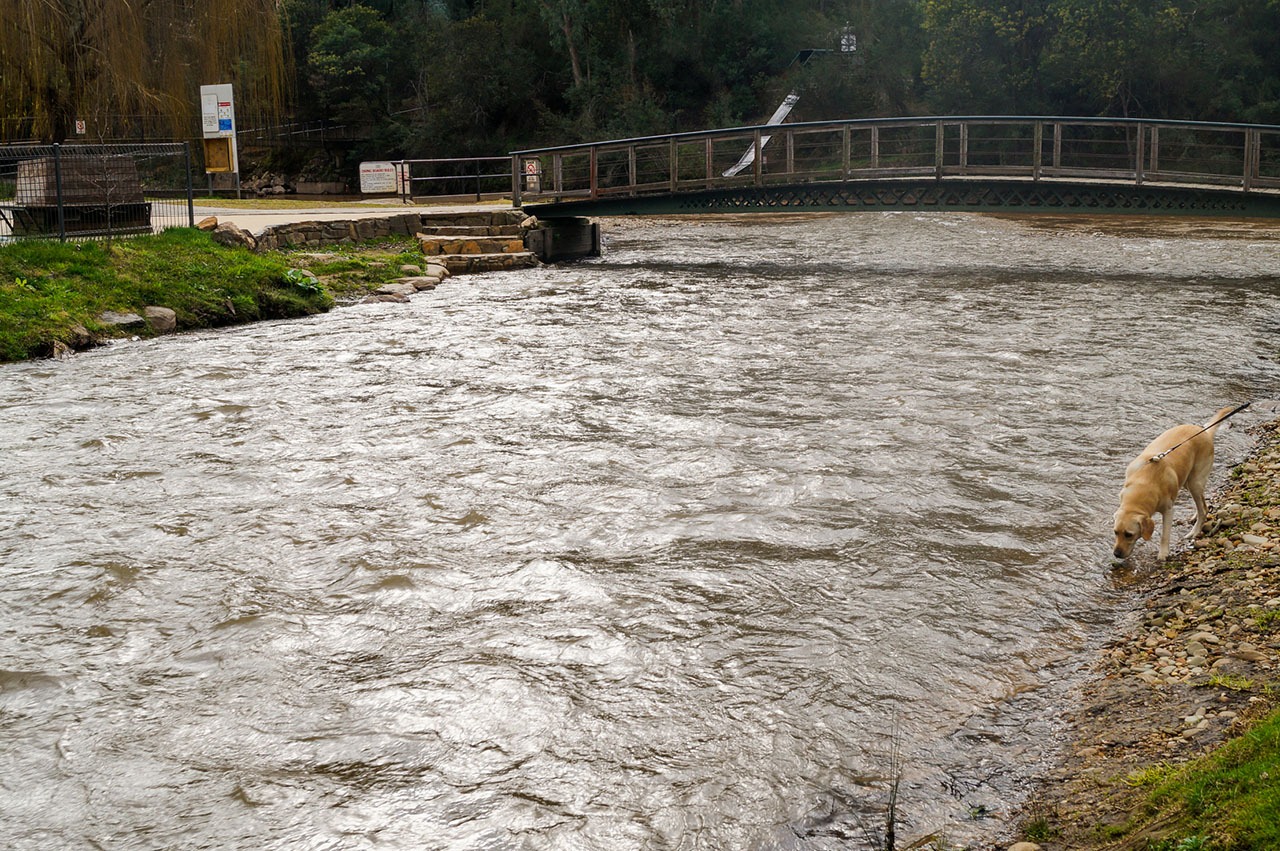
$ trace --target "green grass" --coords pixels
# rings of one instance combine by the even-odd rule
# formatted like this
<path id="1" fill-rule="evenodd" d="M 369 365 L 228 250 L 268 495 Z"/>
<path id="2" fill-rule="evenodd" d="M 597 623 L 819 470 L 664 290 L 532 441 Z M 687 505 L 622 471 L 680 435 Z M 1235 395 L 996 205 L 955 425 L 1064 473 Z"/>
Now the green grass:
<path id="1" fill-rule="evenodd" d="M 1212 753 L 1191 763 L 1158 784 L 1150 793 L 1149 811 L 1162 822 L 1161 837 L 1149 845 L 1154 849 L 1211 849 L 1215 851 L 1245 851 L 1249 849 L 1280 849 L 1280 753 L 1280 712 L 1276 712 L 1239 737 L 1231 740 Z"/>
<path id="2" fill-rule="evenodd" d="M 424 257 L 414 238 L 392 236 L 354 245 L 331 245 L 321 250 L 305 249 L 285 249 L 280 253 L 286 262 L 310 271 L 322 280 L 326 289 L 337 299 L 356 297 L 379 285 L 402 277 L 401 265 L 415 265 L 421 267 L 431 258 Z"/>
<path id="3" fill-rule="evenodd" d="M 81 335 L 78 326 L 99 337 L 117 333 L 95 319 L 105 310 L 140 313 L 151 304 L 175 310 L 180 330 L 307 315 L 330 309 L 333 297 L 308 281 L 286 276 L 291 265 L 280 254 L 258 254 L 217 245 L 206 232 L 183 228 L 123 241 L 69 243 L 26 241 L 0 246 L 0 362 L 51 355 L 56 342 L 70 344 Z"/>

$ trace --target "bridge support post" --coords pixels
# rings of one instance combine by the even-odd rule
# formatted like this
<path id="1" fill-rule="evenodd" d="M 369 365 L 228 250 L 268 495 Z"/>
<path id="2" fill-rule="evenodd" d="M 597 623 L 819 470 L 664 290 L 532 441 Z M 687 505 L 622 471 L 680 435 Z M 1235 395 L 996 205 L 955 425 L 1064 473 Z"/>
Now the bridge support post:
<path id="1" fill-rule="evenodd" d="M 526 248 L 544 262 L 555 262 L 601 255 L 600 225 L 584 217 L 542 219 L 538 228 L 529 232 L 525 240 Z"/>

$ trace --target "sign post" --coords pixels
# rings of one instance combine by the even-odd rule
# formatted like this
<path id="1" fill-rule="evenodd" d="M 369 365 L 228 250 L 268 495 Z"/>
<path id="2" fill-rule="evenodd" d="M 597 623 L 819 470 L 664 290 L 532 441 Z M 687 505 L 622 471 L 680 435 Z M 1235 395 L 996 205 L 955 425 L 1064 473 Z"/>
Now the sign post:
<path id="1" fill-rule="evenodd" d="M 235 187 L 239 196 L 240 182 L 232 84 L 202 85 L 200 93 L 205 166 L 211 189 L 213 185 L 213 174 L 218 173 L 234 174 Z"/>

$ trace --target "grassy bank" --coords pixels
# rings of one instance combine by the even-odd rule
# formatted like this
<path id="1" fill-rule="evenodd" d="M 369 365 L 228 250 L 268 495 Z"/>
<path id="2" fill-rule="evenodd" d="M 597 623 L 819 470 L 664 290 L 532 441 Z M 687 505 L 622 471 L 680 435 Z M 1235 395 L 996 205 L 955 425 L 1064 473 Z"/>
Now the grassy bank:
<path id="1" fill-rule="evenodd" d="M 1225 485 L 1211 500 L 1210 531 L 1166 564 L 1143 568 L 1135 580 L 1143 594 L 1137 620 L 1106 647 L 1073 719 L 1072 742 L 1060 767 L 1049 776 L 1024 813 L 1023 836 L 1050 851 L 1211 851 L 1259 851 L 1280 848 L 1280 561 L 1280 421 L 1252 428 L 1258 440 L 1249 458 L 1232 470 Z"/>
<path id="2" fill-rule="evenodd" d="M 290 272 L 290 258 L 279 254 L 258 254 L 217 245 L 207 233 L 192 229 L 171 229 L 160 234 L 109 243 L 92 242 L 70 243 L 31 241 L 0 246 L 0 360 L 11 361 L 51 355 L 59 344 L 75 349 L 125 334 L 146 336 L 152 332 L 145 326 L 124 331 L 98 319 L 104 311 L 141 313 L 146 306 L 166 307 L 175 311 L 179 330 L 203 328 L 268 319 L 296 317 L 329 310 L 333 297 L 309 277 Z"/>

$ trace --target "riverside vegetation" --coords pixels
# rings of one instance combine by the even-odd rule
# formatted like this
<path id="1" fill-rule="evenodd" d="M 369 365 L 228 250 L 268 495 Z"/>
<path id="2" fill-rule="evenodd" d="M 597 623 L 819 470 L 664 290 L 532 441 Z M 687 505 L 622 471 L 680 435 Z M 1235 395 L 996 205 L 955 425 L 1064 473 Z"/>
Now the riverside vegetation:
<path id="1" fill-rule="evenodd" d="M 146 322 L 119 324 L 103 319 L 111 313 L 142 314 L 146 306 L 157 305 L 173 310 L 177 330 L 209 328 L 262 320 L 298 317 L 327 311 L 337 303 L 353 300 L 402 275 L 402 265 L 422 261 L 422 254 L 411 238 L 389 238 L 352 246 L 336 246 L 321 252 L 268 251 L 259 253 L 218 245 L 208 233 L 194 229 L 170 229 L 156 235 L 109 243 L 20 242 L 0 247 L 0 362 L 45 357 L 123 337 L 150 336 L 161 332 Z"/>

